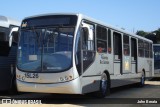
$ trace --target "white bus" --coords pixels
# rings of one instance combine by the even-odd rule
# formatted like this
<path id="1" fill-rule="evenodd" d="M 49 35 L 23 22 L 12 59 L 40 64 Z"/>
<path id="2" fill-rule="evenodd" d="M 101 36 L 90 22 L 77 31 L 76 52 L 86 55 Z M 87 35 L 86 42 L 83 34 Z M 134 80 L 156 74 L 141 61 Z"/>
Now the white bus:
<path id="1" fill-rule="evenodd" d="M 94 92 L 100 97 L 104 97 L 109 94 L 110 88 L 129 84 L 137 82 L 143 86 L 145 79 L 154 75 L 153 69 L 152 46 L 152 41 L 142 37 L 120 30 L 96 20 L 81 14 L 48 14 L 44 15 L 40 15 L 26 18 L 22 21 L 19 41 L 17 61 L 17 67 L 16 71 L 17 85 L 18 91 L 23 92 L 55 93 L 78 94 L 83 94 L 87 93 Z"/>
<path id="2" fill-rule="evenodd" d="M 154 73 L 156 74 L 160 74 L 160 44 L 153 44 L 154 56 Z"/>
<path id="3" fill-rule="evenodd" d="M 13 91 L 13 87 L 17 86 L 16 85 L 15 83 L 16 79 L 15 77 L 16 63 L 17 50 L 18 36 L 18 28 L 20 25 L 20 21 L 15 20 L 7 17 L 5 16 L 0 16 L 0 91 L 4 91 L 8 90 Z M 13 43 L 11 42 L 13 39 Z M 10 44 L 9 42 L 10 40 Z"/>

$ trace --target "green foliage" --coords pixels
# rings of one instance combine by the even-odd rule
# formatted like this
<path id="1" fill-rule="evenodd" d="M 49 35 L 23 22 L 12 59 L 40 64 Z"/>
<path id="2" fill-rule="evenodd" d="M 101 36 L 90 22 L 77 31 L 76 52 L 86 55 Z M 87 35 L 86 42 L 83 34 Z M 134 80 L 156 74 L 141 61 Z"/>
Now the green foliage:
<path id="1" fill-rule="evenodd" d="M 158 29 L 152 32 L 146 32 L 142 30 L 136 32 L 137 35 L 145 37 L 153 41 L 153 43 L 160 43 L 160 28 L 158 28 Z"/>
<path id="2" fill-rule="evenodd" d="M 136 32 L 137 35 L 145 37 L 145 36 L 149 33 L 142 30 Z"/>

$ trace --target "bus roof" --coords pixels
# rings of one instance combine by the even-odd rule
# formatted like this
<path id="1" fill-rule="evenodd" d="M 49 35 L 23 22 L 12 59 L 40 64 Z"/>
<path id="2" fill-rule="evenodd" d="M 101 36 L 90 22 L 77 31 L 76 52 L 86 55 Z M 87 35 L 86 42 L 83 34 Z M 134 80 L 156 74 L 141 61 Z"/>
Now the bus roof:
<path id="1" fill-rule="evenodd" d="M 13 19 L 5 16 L 1 16 L 0 14 L 0 27 L 5 27 L 9 28 L 10 25 L 20 26 L 20 21 Z"/>
<path id="2" fill-rule="evenodd" d="M 50 13 L 48 14 L 42 14 L 33 16 L 27 17 L 24 19 L 33 18 L 45 16 L 56 15 L 77 15 L 79 18 L 88 20 L 92 22 L 94 22 L 103 26 L 105 26 L 109 28 L 113 29 L 119 32 L 134 36 L 134 37 L 145 40 L 152 43 L 154 42 L 146 38 L 140 36 L 133 33 L 131 33 L 116 27 L 110 25 L 100 21 L 87 16 L 80 13 Z"/>

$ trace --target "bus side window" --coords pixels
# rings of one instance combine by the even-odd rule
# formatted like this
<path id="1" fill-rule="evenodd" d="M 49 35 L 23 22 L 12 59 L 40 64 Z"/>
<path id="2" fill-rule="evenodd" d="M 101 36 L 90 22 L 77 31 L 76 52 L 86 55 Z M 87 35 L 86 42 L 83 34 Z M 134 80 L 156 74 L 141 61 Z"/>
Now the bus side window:
<path id="1" fill-rule="evenodd" d="M 123 35 L 123 41 L 124 53 L 125 56 L 129 56 L 130 54 L 130 50 L 129 37 L 128 35 Z"/>
<path id="2" fill-rule="evenodd" d="M 111 31 L 112 30 L 108 29 L 108 53 L 111 53 L 112 52 L 111 43 Z"/>
<path id="3" fill-rule="evenodd" d="M 145 55 L 146 58 L 149 58 L 149 43 L 148 42 L 144 42 Z"/>
<path id="4" fill-rule="evenodd" d="M 142 40 L 138 40 L 138 56 L 140 57 L 144 57 L 144 42 Z"/>
<path id="5" fill-rule="evenodd" d="M 153 53 L 152 44 L 150 44 L 150 58 L 154 57 L 153 56 Z"/>
<path id="6" fill-rule="evenodd" d="M 114 32 L 113 34 L 114 36 L 114 50 L 115 60 L 119 60 L 122 59 L 122 45 L 121 38 L 121 34 L 119 33 Z"/>
<path id="7" fill-rule="evenodd" d="M 102 53 L 103 52 L 107 52 L 107 29 L 103 27 L 97 26 L 96 31 L 97 29 L 97 52 Z"/>

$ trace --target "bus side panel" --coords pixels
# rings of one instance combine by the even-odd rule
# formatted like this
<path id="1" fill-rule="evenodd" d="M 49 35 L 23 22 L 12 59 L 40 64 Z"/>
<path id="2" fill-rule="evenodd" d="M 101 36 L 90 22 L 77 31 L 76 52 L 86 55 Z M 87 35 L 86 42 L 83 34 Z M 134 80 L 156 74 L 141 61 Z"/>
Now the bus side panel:
<path id="1" fill-rule="evenodd" d="M 145 59 L 141 57 L 138 57 L 138 72 L 142 72 L 142 71 L 144 68 L 145 66 L 145 62 L 144 64 L 145 60 Z"/>
<path id="2" fill-rule="evenodd" d="M 99 57 L 99 56 L 98 54 L 95 60 L 86 70 L 82 75 L 81 77 L 81 81 L 82 93 L 86 93 L 91 92 L 98 91 L 99 89 L 101 74 L 103 67 L 99 64 L 97 63 L 100 63 L 97 57 Z"/>
<path id="3" fill-rule="evenodd" d="M 150 77 L 154 74 L 152 74 L 153 70 L 152 72 L 153 68 L 152 64 L 153 66 L 152 62 L 153 63 L 152 59 L 148 58 L 146 58 L 138 57 L 138 72 L 142 72 L 143 68 L 145 71 L 145 75 L 146 77 Z"/>

